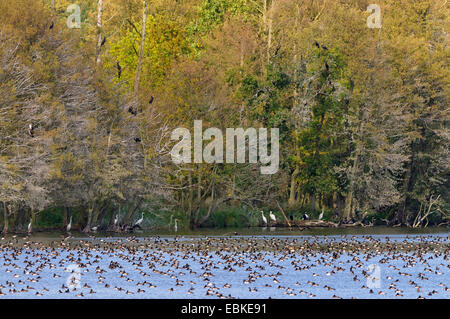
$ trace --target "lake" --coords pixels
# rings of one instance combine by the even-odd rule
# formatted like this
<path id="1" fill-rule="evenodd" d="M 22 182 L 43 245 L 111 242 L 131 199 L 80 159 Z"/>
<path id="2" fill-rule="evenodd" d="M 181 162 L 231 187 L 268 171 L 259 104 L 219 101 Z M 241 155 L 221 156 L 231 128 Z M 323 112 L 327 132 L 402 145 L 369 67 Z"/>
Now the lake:
<path id="1" fill-rule="evenodd" d="M 283 229 L 205 229 L 185 232 L 175 235 L 167 231 L 151 232 L 139 232 L 129 235 L 96 234 L 92 236 L 73 233 L 71 238 L 61 239 L 61 233 L 37 233 L 28 238 L 7 236 L 0 240 L 0 282 L 1 298 L 225 298 L 450 298 L 450 233 L 448 228 L 407 229 L 402 228 L 372 227 L 368 228 L 329 228 L 309 229 L 304 231 Z"/>

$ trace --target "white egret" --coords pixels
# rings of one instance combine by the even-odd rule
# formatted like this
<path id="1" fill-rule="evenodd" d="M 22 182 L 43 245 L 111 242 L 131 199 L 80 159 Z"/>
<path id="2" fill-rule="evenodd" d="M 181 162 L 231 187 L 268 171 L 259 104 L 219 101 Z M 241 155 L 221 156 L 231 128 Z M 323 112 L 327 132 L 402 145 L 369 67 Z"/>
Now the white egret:
<path id="1" fill-rule="evenodd" d="M 177 232 L 178 228 L 177 223 L 177 219 L 175 219 L 174 222 L 175 222 L 174 227 L 174 231 Z"/>
<path id="2" fill-rule="evenodd" d="M 261 211 L 263 221 L 267 226 L 267 219 L 264 215 L 263 211 Z"/>
<path id="3" fill-rule="evenodd" d="M 322 211 L 319 216 L 319 220 L 322 220 L 324 212 Z"/>
<path id="4" fill-rule="evenodd" d="M 32 219 L 31 219 L 29 224 L 28 225 L 27 230 L 28 228 L 28 233 L 31 233 L 32 229 Z"/>
<path id="5" fill-rule="evenodd" d="M 114 220 L 114 226 L 116 226 L 118 222 L 119 218 L 119 216 L 117 213 L 116 216 Z"/>
<path id="6" fill-rule="evenodd" d="M 69 225 L 68 223 L 66 230 L 67 228 L 67 232 L 70 232 L 72 225 L 72 217 L 71 215 L 70 220 Z"/>
<path id="7" fill-rule="evenodd" d="M 273 214 L 271 210 L 269 214 L 270 219 L 274 222 L 276 222 L 276 218 L 274 214 Z"/>
<path id="8" fill-rule="evenodd" d="M 144 216 L 144 212 L 142 212 L 142 216 L 141 217 L 134 225 L 134 226 L 138 226 L 143 222 Z"/>

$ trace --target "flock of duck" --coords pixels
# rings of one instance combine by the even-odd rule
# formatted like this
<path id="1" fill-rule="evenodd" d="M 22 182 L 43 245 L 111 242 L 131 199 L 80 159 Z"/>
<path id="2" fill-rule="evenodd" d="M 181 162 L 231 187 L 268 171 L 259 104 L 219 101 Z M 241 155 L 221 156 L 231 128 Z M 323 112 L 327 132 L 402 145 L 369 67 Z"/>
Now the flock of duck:
<path id="1" fill-rule="evenodd" d="M 35 237 L 24 237 L 12 236 L 0 239 L 0 298 L 204 298 L 450 298 L 450 254 L 448 234 L 429 235 L 400 235 L 380 236 L 376 235 L 312 236 L 276 236 L 168 237 L 129 238 L 94 237 L 78 238 L 64 237 L 59 240 L 42 240 Z"/>

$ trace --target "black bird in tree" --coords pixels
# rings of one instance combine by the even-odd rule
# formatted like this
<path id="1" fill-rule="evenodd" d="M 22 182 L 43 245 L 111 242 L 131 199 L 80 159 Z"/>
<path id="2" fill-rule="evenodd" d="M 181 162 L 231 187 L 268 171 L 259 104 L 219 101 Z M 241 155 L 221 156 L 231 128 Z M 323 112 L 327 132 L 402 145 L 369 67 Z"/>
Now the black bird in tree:
<path id="1" fill-rule="evenodd" d="M 293 215 L 291 213 L 289 217 L 290 221 L 293 221 Z"/>
<path id="2" fill-rule="evenodd" d="M 122 71 L 122 67 L 121 67 L 119 62 L 118 61 L 116 67 L 117 65 L 118 74 L 118 78 L 120 79 Z"/>
<path id="3" fill-rule="evenodd" d="M 54 23 L 53 20 L 49 28 L 50 30 L 54 28 Z"/>
<path id="4" fill-rule="evenodd" d="M 328 49 L 325 45 L 321 45 L 322 49 L 324 50 L 328 50 Z"/>
<path id="5" fill-rule="evenodd" d="M 31 135 L 29 136 L 33 138 L 34 136 L 34 128 L 32 123 L 30 123 L 28 129 L 28 134 Z"/>
<path id="6" fill-rule="evenodd" d="M 137 137 L 135 138 L 134 139 L 136 143 L 140 143 L 141 141 L 141 139 Z"/>
<path id="7" fill-rule="evenodd" d="M 320 45 L 316 40 L 315 43 L 314 43 L 317 48 L 320 48 Z"/>
<path id="8" fill-rule="evenodd" d="M 106 37 L 104 37 L 101 43 L 101 47 L 102 46 L 104 45 L 106 41 Z"/>
<path id="9" fill-rule="evenodd" d="M 329 66 L 327 62 L 325 62 L 325 66 L 327 71 L 329 71 Z"/>
<path id="10" fill-rule="evenodd" d="M 152 95 L 149 101 L 149 104 L 152 104 L 154 100 L 154 98 Z"/>
<path id="11" fill-rule="evenodd" d="M 135 117 L 137 114 L 137 110 L 134 110 L 133 107 L 130 106 L 128 110 L 128 112 L 134 115 Z"/>

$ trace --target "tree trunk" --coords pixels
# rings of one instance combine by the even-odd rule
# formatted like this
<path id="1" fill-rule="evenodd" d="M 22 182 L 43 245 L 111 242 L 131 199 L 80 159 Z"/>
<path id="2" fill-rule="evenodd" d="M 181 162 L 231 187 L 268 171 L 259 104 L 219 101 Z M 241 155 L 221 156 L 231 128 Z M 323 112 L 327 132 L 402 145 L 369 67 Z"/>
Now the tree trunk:
<path id="1" fill-rule="evenodd" d="M 131 209 L 132 205 L 131 206 L 126 215 L 124 219 L 124 224 L 132 224 L 131 222 L 132 218 L 137 210 L 138 210 L 142 201 L 142 199 L 139 199 L 136 205 L 135 205 L 133 209 Z"/>
<path id="2" fill-rule="evenodd" d="M 410 183 L 412 174 L 412 170 L 414 158 L 414 156 L 413 158 L 414 152 L 412 152 L 412 154 L 411 161 L 407 164 L 409 164 L 405 176 L 403 188 L 404 195 L 402 208 L 397 211 L 396 218 L 397 222 L 401 225 L 405 225 L 407 222 L 407 205 L 409 197 L 408 195 L 410 187 Z"/>
<path id="3" fill-rule="evenodd" d="M 86 225 L 84 229 L 83 230 L 84 233 L 89 233 L 91 230 L 90 226 L 91 226 L 93 215 L 94 207 L 94 203 L 93 205 L 88 207 L 88 217 Z"/>
<path id="4" fill-rule="evenodd" d="M 354 208 L 353 201 L 354 194 L 355 180 L 359 163 L 360 150 L 359 147 L 356 151 L 355 158 L 351 172 L 350 177 L 349 191 L 347 197 L 346 196 L 345 207 L 343 217 L 344 220 L 347 221 L 352 217 L 353 213 L 353 206 Z M 361 127 L 361 134 L 363 129 Z M 363 124 L 360 125 L 363 126 Z"/>
<path id="5" fill-rule="evenodd" d="M 30 208 L 31 218 L 31 225 L 30 232 L 34 231 L 33 230 L 33 227 L 35 223 L 35 212 L 33 208 Z"/>
<path id="6" fill-rule="evenodd" d="M 105 205 L 97 215 L 96 214 L 95 223 L 97 225 L 101 225 L 104 218 L 108 213 L 110 209 L 111 205 L 109 204 L 105 204 Z"/>
<path id="7" fill-rule="evenodd" d="M 266 63 L 269 64 L 270 60 L 270 50 L 272 42 L 272 17 L 270 17 L 268 23 L 268 31 L 267 46 L 267 50 L 266 55 L 267 53 L 266 60 L 267 58 Z"/>
<path id="8" fill-rule="evenodd" d="M 345 206 L 344 210 L 343 219 L 344 221 L 348 221 L 350 219 L 352 208 L 353 195 L 353 191 L 351 190 L 350 189 L 345 200 Z"/>
<path id="9" fill-rule="evenodd" d="M 108 204 L 103 204 L 103 205 L 98 208 L 100 209 L 96 209 L 93 213 L 92 220 L 92 225 L 97 225 L 97 221 L 99 216 L 104 210 L 107 205 Z"/>
<path id="10" fill-rule="evenodd" d="M 141 76 L 142 68 L 143 55 L 145 47 L 146 29 L 147 13 L 148 1 L 144 0 L 144 9 L 142 23 L 141 42 L 140 46 L 138 59 L 136 72 L 134 84 L 134 95 L 136 99 L 137 100 L 138 100 L 139 88 L 140 80 Z"/>
<path id="11" fill-rule="evenodd" d="M 62 225 L 63 229 L 66 229 L 67 225 L 68 225 L 69 207 L 65 206 L 63 210 L 64 211 L 63 214 L 63 218 Z"/>
<path id="12" fill-rule="evenodd" d="M 315 193 L 314 193 L 310 195 L 310 208 L 311 210 L 315 210 L 316 208 L 316 197 Z"/>
<path id="13" fill-rule="evenodd" d="M 201 194 L 202 180 L 202 173 L 200 168 L 198 171 L 198 186 L 197 191 L 198 189 L 197 198 L 200 202 L 202 194 L 202 192 Z"/>
<path id="14" fill-rule="evenodd" d="M 297 166 L 291 176 L 290 186 L 290 190 L 288 204 L 290 208 L 294 207 L 296 203 L 296 197 L 295 199 L 296 190 L 296 186 L 297 182 L 296 179 L 300 171 L 298 167 Z"/>
<path id="15" fill-rule="evenodd" d="M 101 49 L 102 37 L 102 22 L 103 4 L 103 0 L 98 0 L 98 4 L 97 13 L 98 13 L 97 18 L 97 27 L 98 37 L 96 51 L 96 61 L 97 65 L 101 63 L 101 57 L 100 59 L 101 54 L 100 53 Z"/>
<path id="16" fill-rule="evenodd" d="M 190 227 L 192 230 L 195 226 L 195 217 L 193 213 L 193 196 L 192 177 L 192 170 L 189 170 L 188 175 L 188 183 L 189 187 L 188 194 L 188 218 Z"/>
<path id="17" fill-rule="evenodd" d="M 338 195 L 337 197 L 337 192 L 335 192 L 337 191 L 333 192 L 332 202 L 332 206 L 333 212 L 336 216 L 338 215 L 338 211 L 337 207 L 338 207 L 337 199 Z"/>

